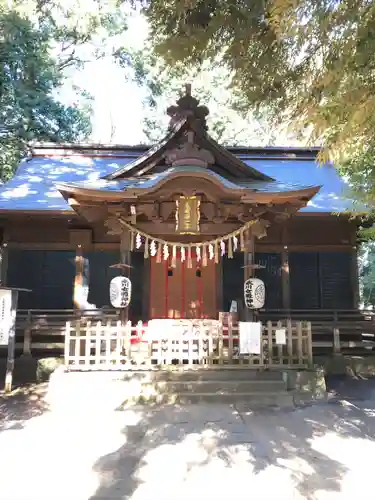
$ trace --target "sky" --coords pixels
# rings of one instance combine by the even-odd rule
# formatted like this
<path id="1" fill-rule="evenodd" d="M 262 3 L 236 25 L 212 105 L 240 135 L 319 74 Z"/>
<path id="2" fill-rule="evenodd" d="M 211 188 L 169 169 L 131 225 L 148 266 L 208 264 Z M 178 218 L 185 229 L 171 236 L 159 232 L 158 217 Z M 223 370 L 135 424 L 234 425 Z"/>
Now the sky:
<path id="1" fill-rule="evenodd" d="M 72 90 L 72 84 L 76 85 L 91 94 L 93 98 L 93 114 L 92 118 L 93 130 L 90 138 L 92 142 L 101 143 L 113 143 L 130 145 L 144 143 L 146 139 L 142 131 L 143 100 L 144 96 L 142 89 L 127 78 L 124 69 L 119 68 L 111 57 L 104 58 L 87 64 L 83 69 L 74 70 L 64 88 L 60 93 L 60 98 L 67 103 L 74 99 L 74 94 Z M 147 23 L 139 14 L 134 13 L 129 21 L 129 29 L 123 36 L 124 45 L 138 49 L 142 47 L 147 36 Z"/>
<path id="2" fill-rule="evenodd" d="M 142 121 L 145 116 L 151 117 L 150 110 L 146 110 L 143 104 L 146 90 L 141 88 L 133 82 L 125 70 L 117 65 L 113 57 L 108 56 L 86 64 L 83 69 L 74 69 L 59 96 L 64 103 L 69 104 L 77 100 L 73 85 L 77 86 L 91 95 L 93 112 L 92 119 L 93 130 L 90 139 L 92 143 L 129 145 L 148 144 L 149 140 L 142 131 Z M 239 117 L 235 111 L 230 109 L 226 106 L 226 116 L 235 126 L 232 132 L 238 132 L 243 129 L 237 138 L 242 144 L 250 144 L 258 146 L 269 145 L 272 130 L 267 130 L 253 121 L 250 129 L 248 121 Z M 128 30 L 121 35 L 121 43 L 129 48 L 141 50 L 144 46 L 148 35 L 147 22 L 141 14 L 130 10 L 128 14 Z M 215 100 L 210 101 L 210 116 L 214 120 L 219 120 L 221 116 L 223 103 L 231 99 L 225 86 L 220 91 L 220 109 L 215 109 Z M 195 75 L 194 80 L 195 88 L 206 85 L 217 86 L 218 82 L 211 79 L 211 71 L 202 71 L 199 76 Z M 294 146 L 298 145 L 296 138 L 280 130 L 277 133 L 277 145 Z M 160 109 L 169 107 L 171 96 L 163 96 L 158 103 L 156 114 L 153 118 L 160 119 Z M 226 131 L 230 137 L 231 126 Z"/>

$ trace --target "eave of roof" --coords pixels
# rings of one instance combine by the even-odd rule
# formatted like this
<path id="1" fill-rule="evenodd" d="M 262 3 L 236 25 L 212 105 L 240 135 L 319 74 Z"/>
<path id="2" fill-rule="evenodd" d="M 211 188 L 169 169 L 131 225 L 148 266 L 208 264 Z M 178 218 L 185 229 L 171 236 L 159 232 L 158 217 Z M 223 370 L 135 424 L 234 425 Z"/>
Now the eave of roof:
<path id="1" fill-rule="evenodd" d="M 150 176 L 146 179 L 142 178 L 127 178 L 116 181 L 108 181 L 101 179 L 93 183 L 78 183 L 72 184 L 60 183 L 55 186 L 66 198 L 77 196 L 93 200 L 111 202 L 119 202 L 127 200 L 134 200 L 143 195 L 155 193 L 166 183 L 177 178 L 189 178 L 194 174 L 196 178 L 206 179 L 215 184 L 224 192 L 236 196 L 245 202 L 252 202 L 267 203 L 277 199 L 288 200 L 294 199 L 308 201 L 318 192 L 321 186 L 310 186 L 296 185 L 290 186 L 273 181 L 269 182 L 249 182 L 244 185 L 229 181 L 211 170 L 193 166 L 171 168 L 166 171 Z"/>
<path id="2" fill-rule="evenodd" d="M 15 175 L 0 188 L 0 213 L 8 215 L 12 212 L 30 214 L 42 212 L 49 213 L 74 213 L 54 185 L 62 183 L 73 184 L 86 184 L 94 186 L 102 178 L 128 164 L 134 157 L 134 150 L 127 154 L 124 150 L 120 157 L 106 156 L 76 155 L 56 155 L 36 156 L 23 160 L 20 164 Z M 332 165 L 319 165 L 314 159 L 308 160 L 302 156 L 298 158 L 280 158 L 267 156 L 244 160 L 270 177 L 277 179 L 278 189 L 285 185 L 289 190 L 296 186 L 301 187 L 308 179 L 309 184 L 316 186 L 321 185 L 321 189 L 307 205 L 301 209 L 300 214 L 318 214 L 341 213 L 352 209 L 352 203 L 345 192 L 347 185 Z M 272 184 L 262 183 L 263 189 L 269 189 Z M 365 207 L 360 213 L 366 213 Z M 247 183 L 242 178 L 241 183 Z M 253 187 L 257 184 L 252 181 Z M 359 212 L 357 206 L 355 212 Z"/>
<path id="3" fill-rule="evenodd" d="M 31 152 L 31 157 L 75 156 L 80 155 L 92 157 L 103 157 L 116 155 L 118 157 L 138 157 L 149 150 L 154 146 L 142 144 L 135 145 L 113 144 L 79 143 L 33 143 L 29 145 Z M 256 147 L 234 146 L 227 146 L 225 149 L 234 155 L 246 158 L 280 158 L 294 160 L 315 159 L 321 150 L 319 147 L 288 147 L 276 146 Z"/>

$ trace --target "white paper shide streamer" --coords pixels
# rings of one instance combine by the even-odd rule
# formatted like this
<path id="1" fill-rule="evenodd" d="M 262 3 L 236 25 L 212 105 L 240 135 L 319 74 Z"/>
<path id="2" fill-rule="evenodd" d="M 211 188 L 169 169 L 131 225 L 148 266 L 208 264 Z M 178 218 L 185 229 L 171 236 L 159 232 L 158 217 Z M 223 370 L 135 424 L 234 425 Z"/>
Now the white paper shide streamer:
<path id="1" fill-rule="evenodd" d="M 207 265 L 207 258 L 210 260 L 215 260 L 215 264 L 219 262 L 219 254 L 222 258 L 227 252 L 229 258 L 233 258 L 233 253 L 239 250 L 244 251 L 245 232 L 249 230 L 251 226 L 258 221 L 250 221 L 240 228 L 233 232 L 219 238 L 208 241 L 204 241 L 197 243 L 170 242 L 154 237 L 139 230 L 124 220 L 120 219 L 121 224 L 127 228 L 132 234 L 131 242 L 134 242 L 135 236 L 135 247 L 138 251 L 144 245 L 144 257 L 147 259 L 150 253 L 151 257 L 156 257 L 157 262 L 167 261 L 171 258 L 171 263 L 172 267 L 176 267 L 177 249 L 179 249 L 179 255 L 181 263 L 187 261 L 188 267 L 192 267 L 192 261 L 194 257 L 194 249 L 197 264 L 201 262 L 203 266 Z M 131 249 L 133 249 L 133 243 L 131 244 Z"/>

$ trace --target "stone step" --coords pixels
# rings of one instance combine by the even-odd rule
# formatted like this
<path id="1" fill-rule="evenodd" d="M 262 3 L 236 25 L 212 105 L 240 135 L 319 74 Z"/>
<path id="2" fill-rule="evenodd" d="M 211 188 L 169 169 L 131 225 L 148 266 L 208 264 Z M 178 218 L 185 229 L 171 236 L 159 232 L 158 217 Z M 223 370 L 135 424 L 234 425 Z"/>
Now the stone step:
<path id="1" fill-rule="evenodd" d="M 113 373 L 112 377 L 117 380 L 132 380 L 160 382 L 201 382 L 206 382 L 210 381 L 214 382 L 231 381 L 252 381 L 256 382 L 261 381 L 275 381 L 273 382 L 283 381 L 283 373 L 280 371 L 260 371 L 245 369 L 227 369 L 224 368 L 220 369 L 177 371 L 134 371 Z"/>
<path id="2" fill-rule="evenodd" d="M 226 393 L 230 394 L 241 393 L 276 393 L 286 389 L 286 384 L 281 380 L 227 380 L 224 379 L 220 380 L 197 380 L 187 381 L 183 380 L 177 381 L 151 382 L 147 383 L 142 381 L 140 384 L 134 384 L 134 389 L 143 390 L 147 391 L 152 390 L 157 393 L 165 393 L 169 394 L 174 393 Z"/>
<path id="3" fill-rule="evenodd" d="M 124 409 L 134 405 L 151 404 L 195 404 L 199 403 L 216 404 L 232 404 L 239 405 L 244 412 L 254 408 L 275 407 L 290 408 L 294 407 L 293 393 L 285 391 L 279 392 L 265 394 L 259 393 L 237 393 L 233 394 L 229 393 L 216 394 L 210 393 L 190 393 L 168 394 L 159 394 L 141 395 L 127 398 L 118 409 Z"/>
<path id="4" fill-rule="evenodd" d="M 86 409 L 91 408 L 95 411 L 118 408 L 139 403 L 180 403 L 217 402 L 234 404 L 239 401 L 249 402 L 260 406 L 274 405 L 278 406 L 289 405 L 293 399 L 292 394 L 286 391 L 286 384 L 283 380 L 281 372 L 254 372 L 250 370 L 220 370 L 204 370 L 189 372 L 170 372 L 142 371 L 122 373 L 106 372 L 55 372 L 50 380 L 48 399 L 50 404 L 68 408 L 77 405 Z"/>

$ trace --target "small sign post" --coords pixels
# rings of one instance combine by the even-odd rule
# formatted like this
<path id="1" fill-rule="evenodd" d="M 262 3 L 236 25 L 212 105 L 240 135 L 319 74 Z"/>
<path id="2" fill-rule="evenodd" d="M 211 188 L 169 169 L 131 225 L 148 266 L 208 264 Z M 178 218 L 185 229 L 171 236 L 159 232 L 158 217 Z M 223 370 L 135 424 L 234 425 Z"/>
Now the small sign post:
<path id="1" fill-rule="evenodd" d="M 15 357 L 15 337 L 16 315 L 18 299 L 18 293 L 22 291 L 26 292 L 30 292 L 31 290 L 26 289 L 6 287 L 0 286 L 0 345 L 8 346 L 5 380 L 5 392 L 8 393 L 12 391 L 12 385 Z"/>

